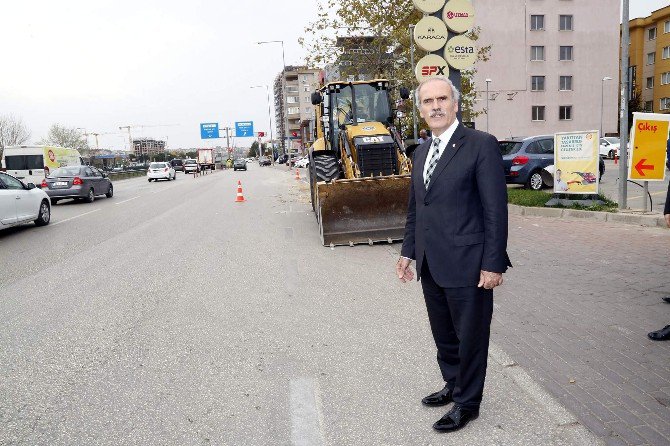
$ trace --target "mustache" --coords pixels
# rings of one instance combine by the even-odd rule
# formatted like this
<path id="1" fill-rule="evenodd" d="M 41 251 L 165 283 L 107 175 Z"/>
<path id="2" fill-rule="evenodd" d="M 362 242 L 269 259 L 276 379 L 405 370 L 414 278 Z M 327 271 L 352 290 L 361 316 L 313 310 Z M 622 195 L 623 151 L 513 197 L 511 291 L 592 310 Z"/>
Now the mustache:
<path id="1" fill-rule="evenodd" d="M 440 109 L 432 110 L 429 116 L 432 118 L 437 117 L 441 117 L 445 115 L 445 112 Z"/>

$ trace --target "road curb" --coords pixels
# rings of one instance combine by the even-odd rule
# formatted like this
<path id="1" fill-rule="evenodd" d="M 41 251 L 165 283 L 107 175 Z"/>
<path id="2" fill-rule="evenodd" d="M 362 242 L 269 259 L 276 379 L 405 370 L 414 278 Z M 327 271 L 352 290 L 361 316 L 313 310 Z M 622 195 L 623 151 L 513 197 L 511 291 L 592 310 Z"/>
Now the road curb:
<path id="1" fill-rule="evenodd" d="M 663 216 L 659 214 L 651 215 L 647 215 L 625 212 L 618 212 L 618 213 L 561 208 L 526 207 L 512 204 L 508 204 L 508 210 L 510 215 L 533 216 L 559 218 L 574 218 L 607 222 L 619 223 L 649 227 L 658 227 L 665 228 L 667 227 Z"/>

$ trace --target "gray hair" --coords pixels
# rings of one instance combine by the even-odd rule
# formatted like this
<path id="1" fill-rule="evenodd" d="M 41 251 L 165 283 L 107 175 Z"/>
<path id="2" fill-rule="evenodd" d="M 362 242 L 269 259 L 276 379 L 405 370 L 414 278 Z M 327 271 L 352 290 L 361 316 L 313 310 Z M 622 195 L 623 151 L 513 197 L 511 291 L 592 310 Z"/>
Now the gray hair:
<path id="1" fill-rule="evenodd" d="M 460 93 L 451 81 L 451 80 L 446 77 L 442 76 L 431 77 L 423 80 L 419 84 L 416 90 L 415 97 L 416 95 L 417 106 L 421 105 L 420 104 L 420 91 L 423 86 L 424 85 L 429 82 L 436 81 L 441 81 L 446 83 L 450 87 L 453 99 L 455 103 L 458 103 L 460 98 Z"/>

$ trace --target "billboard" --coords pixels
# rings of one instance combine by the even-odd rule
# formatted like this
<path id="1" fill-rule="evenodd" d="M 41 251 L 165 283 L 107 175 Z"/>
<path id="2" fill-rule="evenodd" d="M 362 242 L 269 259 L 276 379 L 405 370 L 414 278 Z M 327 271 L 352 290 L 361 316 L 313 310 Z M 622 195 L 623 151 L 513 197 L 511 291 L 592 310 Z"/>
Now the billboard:
<path id="1" fill-rule="evenodd" d="M 599 188 L 599 134 L 598 130 L 576 132 L 556 133 L 554 137 L 554 193 L 573 194 L 598 194 Z"/>

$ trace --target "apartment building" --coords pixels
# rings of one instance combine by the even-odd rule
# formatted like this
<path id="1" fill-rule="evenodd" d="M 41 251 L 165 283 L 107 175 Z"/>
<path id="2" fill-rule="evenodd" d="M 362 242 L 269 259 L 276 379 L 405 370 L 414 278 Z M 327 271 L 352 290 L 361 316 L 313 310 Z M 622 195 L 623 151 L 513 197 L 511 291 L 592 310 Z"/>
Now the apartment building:
<path id="1" fill-rule="evenodd" d="M 472 0 L 476 11 L 475 26 L 482 28 L 478 42 L 479 47 L 491 45 L 490 60 L 476 63 L 475 85 L 479 96 L 476 110 L 488 110 L 488 114 L 483 114 L 475 119 L 476 128 L 486 130 L 500 138 L 546 134 L 566 131 L 600 129 L 606 134 L 618 132 L 618 98 L 620 23 L 620 0 L 599 0 L 596 8 L 593 2 L 574 0 Z"/>
<path id="2" fill-rule="evenodd" d="M 304 67 L 288 66 L 285 71 L 280 72 L 275 79 L 274 86 L 275 110 L 275 121 L 277 128 L 277 134 L 281 141 L 285 136 L 285 130 L 284 112 L 288 119 L 288 136 L 292 143 L 293 148 L 299 149 L 311 144 L 313 137 L 314 108 L 311 103 L 311 95 L 318 87 L 320 70 Z M 286 95 L 284 98 L 283 81 L 286 87 Z"/>
<path id="3" fill-rule="evenodd" d="M 629 21 L 630 36 L 629 59 L 629 73 L 631 85 L 631 90 L 637 90 L 641 97 L 642 106 L 645 111 L 660 113 L 670 113 L 670 5 L 653 12 L 650 16 L 643 18 L 636 18 Z"/>
<path id="4" fill-rule="evenodd" d="M 165 141 L 160 140 L 156 140 L 152 138 L 140 138 L 138 139 L 133 139 L 133 143 L 134 153 L 136 156 L 147 155 L 149 156 L 164 152 L 166 144 Z"/>

